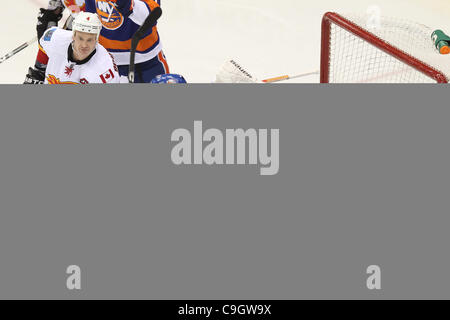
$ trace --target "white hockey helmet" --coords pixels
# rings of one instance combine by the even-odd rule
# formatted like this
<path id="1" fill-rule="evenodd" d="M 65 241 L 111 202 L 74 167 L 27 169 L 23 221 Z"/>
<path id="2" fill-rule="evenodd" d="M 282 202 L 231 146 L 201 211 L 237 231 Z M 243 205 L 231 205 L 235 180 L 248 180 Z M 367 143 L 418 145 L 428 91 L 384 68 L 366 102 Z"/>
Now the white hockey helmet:
<path id="1" fill-rule="evenodd" d="M 79 13 L 78 13 L 73 22 L 72 27 L 73 32 L 77 31 L 82 32 L 93 34 L 96 34 L 98 39 L 102 26 L 102 24 L 97 15 L 97 14 L 92 13 L 88 12 L 81 12 Z"/>

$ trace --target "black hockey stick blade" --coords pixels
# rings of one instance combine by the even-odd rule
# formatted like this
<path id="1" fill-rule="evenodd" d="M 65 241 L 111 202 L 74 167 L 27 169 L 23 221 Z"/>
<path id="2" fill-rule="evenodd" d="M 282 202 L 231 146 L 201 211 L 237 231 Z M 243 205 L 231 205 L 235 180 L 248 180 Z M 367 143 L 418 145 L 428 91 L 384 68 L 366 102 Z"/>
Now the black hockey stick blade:
<path id="1" fill-rule="evenodd" d="M 134 34 L 131 41 L 130 60 L 128 77 L 129 83 L 134 83 L 135 67 L 135 59 L 136 49 L 139 42 L 144 36 L 147 31 L 155 24 L 162 14 L 162 10 L 160 7 L 156 7 L 151 11 L 149 15 L 144 22 Z"/>

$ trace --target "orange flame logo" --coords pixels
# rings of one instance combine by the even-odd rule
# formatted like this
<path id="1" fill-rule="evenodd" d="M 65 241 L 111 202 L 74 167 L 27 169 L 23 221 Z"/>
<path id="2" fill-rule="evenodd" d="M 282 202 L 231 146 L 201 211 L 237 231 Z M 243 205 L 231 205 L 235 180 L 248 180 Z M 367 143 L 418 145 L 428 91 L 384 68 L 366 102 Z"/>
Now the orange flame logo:
<path id="1" fill-rule="evenodd" d="M 47 80 L 48 84 L 79 84 L 75 82 L 66 81 L 62 81 L 58 78 L 57 78 L 53 75 L 49 74 L 47 77 Z"/>

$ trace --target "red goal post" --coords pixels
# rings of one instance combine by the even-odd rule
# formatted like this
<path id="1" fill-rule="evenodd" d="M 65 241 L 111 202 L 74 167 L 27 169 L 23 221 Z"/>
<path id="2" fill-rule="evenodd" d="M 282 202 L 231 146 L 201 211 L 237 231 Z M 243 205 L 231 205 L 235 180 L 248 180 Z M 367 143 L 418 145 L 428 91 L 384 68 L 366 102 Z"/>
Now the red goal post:
<path id="1" fill-rule="evenodd" d="M 423 25 L 399 19 L 383 18 L 378 29 L 369 31 L 364 24 L 364 17 L 354 18 L 327 11 L 322 20 L 320 83 L 341 82 L 357 83 L 362 82 L 387 82 L 396 83 L 407 82 L 418 83 L 422 82 L 441 83 L 447 83 L 450 78 L 450 56 L 441 55 L 433 46 L 430 29 Z"/>

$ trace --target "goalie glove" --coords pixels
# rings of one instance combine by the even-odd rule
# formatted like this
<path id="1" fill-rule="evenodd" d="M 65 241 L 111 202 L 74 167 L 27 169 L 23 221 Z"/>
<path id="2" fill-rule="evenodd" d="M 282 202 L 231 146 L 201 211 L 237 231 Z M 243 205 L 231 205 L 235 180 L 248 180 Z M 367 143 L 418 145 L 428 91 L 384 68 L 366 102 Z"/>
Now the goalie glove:
<path id="1" fill-rule="evenodd" d="M 41 71 L 42 70 L 35 69 L 30 67 L 28 70 L 28 74 L 26 76 L 25 80 L 23 84 L 43 84 L 44 82 L 45 76 L 45 72 Z"/>
<path id="2" fill-rule="evenodd" d="M 37 35 L 38 39 L 42 39 L 41 38 L 44 33 L 49 27 L 55 26 L 59 23 L 58 22 L 62 17 L 62 8 L 58 8 L 54 10 L 50 10 L 41 8 L 39 13 L 38 16 L 38 21 L 36 27 Z"/>
<path id="3" fill-rule="evenodd" d="M 215 83 L 257 83 L 258 79 L 254 77 L 241 66 L 240 64 L 233 60 L 227 60 L 221 67 L 216 75 Z"/>

